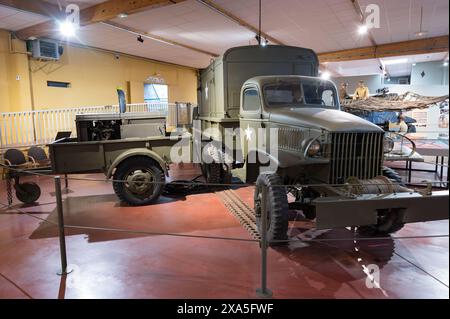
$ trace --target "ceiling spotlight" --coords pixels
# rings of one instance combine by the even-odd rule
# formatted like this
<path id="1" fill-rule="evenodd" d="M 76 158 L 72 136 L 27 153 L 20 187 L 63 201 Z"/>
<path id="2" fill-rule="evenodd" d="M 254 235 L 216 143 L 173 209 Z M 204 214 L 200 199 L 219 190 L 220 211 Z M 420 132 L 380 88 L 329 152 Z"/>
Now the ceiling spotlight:
<path id="1" fill-rule="evenodd" d="M 327 71 L 323 72 L 321 74 L 321 79 L 325 80 L 329 80 L 331 78 L 331 74 Z"/>
<path id="2" fill-rule="evenodd" d="M 443 64 L 444 67 L 447 67 L 449 64 L 448 60 L 447 62 L 446 60 Z"/>
<path id="3" fill-rule="evenodd" d="M 361 25 L 358 29 L 358 33 L 361 35 L 363 35 L 367 33 L 368 31 L 368 27 L 365 25 Z"/>
<path id="4" fill-rule="evenodd" d="M 144 40 L 142 36 L 140 34 L 137 38 L 137 41 L 141 43 L 144 43 Z"/>
<path id="5" fill-rule="evenodd" d="M 120 13 L 116 16 L 119 18 L 124 19 L 122 18 L 127 18 L 128 16 L 128 14 L 126 13 Z"/>
<path id="6" fill-rule="evenodd" d="M 67 38 L 72 37 L 75 35 L 76 28 L 74 24 L 74 23 L 71 22 L 67 20 L 66 21 L 60 22 L 58 22 L 59 26 L 59 30 L 62 35 Z"/>

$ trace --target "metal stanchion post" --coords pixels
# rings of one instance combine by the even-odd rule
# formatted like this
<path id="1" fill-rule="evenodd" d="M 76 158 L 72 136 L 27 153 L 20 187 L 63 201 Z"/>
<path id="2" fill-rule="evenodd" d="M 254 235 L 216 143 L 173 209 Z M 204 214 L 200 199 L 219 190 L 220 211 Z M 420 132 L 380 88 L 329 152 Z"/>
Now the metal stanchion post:
<path id="1" fill-rule="evenodd" d="M 64 223 L 63 210 L 62 201 L 61 184 L 61 180 L 60 176 L 54 177 L 55 183 L 55 189 L 57 209 L 58 222 L 59 238 L 60 247 L 61 267 L 61 271 L 56 274 L 61 275 L 66 275 L 73 271 L 69 270 L 67 266 L 67 256 L 66 251 L 65 232 Z"/>
<path id="2" fill-rule="evenodd" d="M 267 209 L 266 205 L 267 197 L 267 187 L 264 185 L 262 189 L 261 210 L 261 270 L 261 287 L 256 290 L 257 296 L 264 298 L 271 298 L 273 295 L 271 291 L 267 287 L 267 250 L 268 246 L 267 237 Z"/>
<path id="3" fill-rule="evenodd" d="M 13 202 L 12 187 L 12 180 L 9 170 L 6 174 L 6 183 L 7 197 L 8 207 L 11 207 Z"/>
<path id="4" fill-rule="evenodd" d="M 68 183 L 68 175 L 66 174 L 64 175 L 65 181 L 65 190 L 68 190 L 69 186 Z"/>

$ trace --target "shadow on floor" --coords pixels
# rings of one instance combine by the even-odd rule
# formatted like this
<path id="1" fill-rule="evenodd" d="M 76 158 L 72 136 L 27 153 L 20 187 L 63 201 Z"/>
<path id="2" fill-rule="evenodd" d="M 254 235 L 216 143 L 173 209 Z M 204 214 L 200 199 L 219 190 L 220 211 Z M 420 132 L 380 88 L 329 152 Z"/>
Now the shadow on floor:
<path id="1" fill-rule="evenodd" d="M 235 221 L 230 218 L 221 218 L 216 212 L 204 209 L 200 210 L 191 203 L 186 204 L 175 199 L 161 197 L 158 203 L 149 206 L 129 207 L 117 202 L 117 197 L 113 194 L 101 195 L 70 197 L 63 200 L 64 222 L 69 228 L 66 228 L 66 236 L 70 236 L 83 234 L 87 235 L 88 242 L 98 242 L 152 236 L 151 234 L 145 234 L 145 232 L 185 234 L 197 231 L 206 231 L 236 227 Z M 57 212 L 54 208 L 49 214 L 46 220 L 55 224 L 42 222 L 29 238 L 32 239 L 53 238 L 58 236 L 57 221 Z M 81 229 L 71 228 L 71 226 L 76 226 L 100 228 L 130 230 L 131 232 L 119 232 L 111 230 Z M 29 211 L 30 214 L 35 214 Z"/>

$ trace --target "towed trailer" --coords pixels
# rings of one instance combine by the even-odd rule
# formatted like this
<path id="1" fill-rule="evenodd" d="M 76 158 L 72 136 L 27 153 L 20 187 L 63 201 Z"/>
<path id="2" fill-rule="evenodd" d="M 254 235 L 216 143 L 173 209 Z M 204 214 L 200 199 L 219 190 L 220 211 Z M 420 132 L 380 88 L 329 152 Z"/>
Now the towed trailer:
<path id="1" fill-rule="evenodd" d="M 77 139 L 58 141 L 49 145 L 53 173 L 61 174 L 100 172 L 113 179 L 113 188 L 120 200 L 131 205 L 145 205 L 155 202 L 161 194 L 169 166 L 173 161 L 173 146 L 184 145 L 189 155 L 182 160 L 200 163 L 208 183 L 222 183 L 228 181 L 232 168 L 242 168 L 245 182 L 256 183 L 254 201 L 257 226 L 262 226 L 261 216 L 268 216 L 267 229 L 268 240 L 285 240 L 287 236 L 289 209 L 301 210 L 305 217 L 315 221 L 318 229 L 355 226 L 362 232 L 392 233 L 402 228 L 404 223 L 448 219 L 448 191 L 436 192 L 420 192 L 400 185 L 383 166 L 383 161 L 393 149 L 392 142 L 379 127 L 356 116 L 341 111 L 335 84 L 318 78 L 318 58 L 312 50 L 294 47 L 276 46 L 248 46 L 231 49 L 200 73 L 198 95 L 199 105 L 180 104 L 170 107 L 166 117 L 147 114 L 94 114 L 77 116 Z M 227 143 L 223 136 L 231 136 L 231 143 Z M 288 193 L 295 199 L 288 202 Z"/>

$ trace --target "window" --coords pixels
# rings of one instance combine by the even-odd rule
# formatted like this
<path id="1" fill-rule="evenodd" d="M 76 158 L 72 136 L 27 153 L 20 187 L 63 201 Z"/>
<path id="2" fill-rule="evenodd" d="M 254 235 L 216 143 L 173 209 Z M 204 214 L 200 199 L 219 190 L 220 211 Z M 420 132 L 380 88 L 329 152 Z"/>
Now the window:
<path id="1" fill-rule="evenodd" d="M 70 88 L 71 84 L 68 82 L 49 81 L 47 81 L 47 85 L 48 87 L 65 88 Z"/>
<path id="2" fill-rule="evenodd" d="M 246 89 L 244 93 L 243 110 L 246 111 L 259 111 L 260 109 L 260 100 L 258 92 L 256 89 Z"/>
<path id="3" fill-rule="evenodd" d="M 144 84 L 144 101 L 148 103 L 167 103 L 168 101 L 168 86 L 163 84 Z"/>
<path id="4" fill-rule="evenodd" d="M 313 82 L 309 82 L 303 83 L 304 96 L 305 100 L 305 104 L 313 105 L 317 105 L 331 107 L 336 106 L 334 90 L 331 84 L 327 83 L 319 82 L 320 81 Z"/>
<path id="5" fill-rule="evenodd" d="M 334 86 L 329 82 L 318 80 L 301 79 L 301 82 L 297 82 L 274 84 L 266 85 L 264 89 L 265 99 L 268 106 L 306 106 L 331 107 L 333 108 L 337 106 L 336 94 Z"/>

